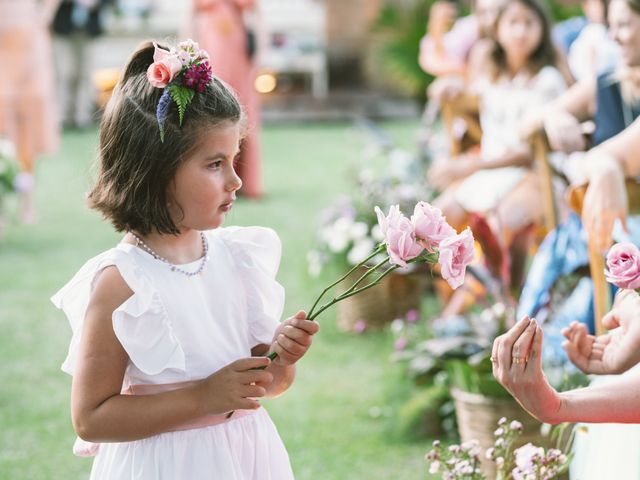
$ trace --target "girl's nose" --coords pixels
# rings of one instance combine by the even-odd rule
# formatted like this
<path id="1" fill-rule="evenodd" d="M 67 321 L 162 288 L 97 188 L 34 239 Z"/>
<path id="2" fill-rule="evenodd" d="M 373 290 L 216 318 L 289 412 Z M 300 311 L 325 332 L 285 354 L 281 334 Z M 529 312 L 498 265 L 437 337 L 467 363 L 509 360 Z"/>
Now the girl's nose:
<path id="1" fill-rule="evenodd" d="M 232 191 L 231 192 L 239 190 L 242 186 L 242 181 L 235 171 L 236 170 L 232 169 L 230 177 L 227 186 L 228 191 Z"/>

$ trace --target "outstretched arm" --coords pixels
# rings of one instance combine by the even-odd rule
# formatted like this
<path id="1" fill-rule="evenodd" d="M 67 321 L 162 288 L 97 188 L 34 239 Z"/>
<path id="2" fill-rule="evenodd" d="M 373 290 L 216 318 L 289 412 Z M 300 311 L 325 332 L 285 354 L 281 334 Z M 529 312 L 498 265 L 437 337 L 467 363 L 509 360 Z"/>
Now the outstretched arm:
<path id="1" fill-rule="evenodd" d="M 541 327 L 535 321 L 525 317 L 506 333 L 495 340 L 492 351 L 493 371 L 495 377 L 531 415 L 546 423 L 576 422 L 597 423 L 613 422 L 618 423 L 640 423 L 640 374 L 626 375 L 613 382 L 559 393 L 550 386 L 542 370 L 541 356 L 543 336 Z"/>

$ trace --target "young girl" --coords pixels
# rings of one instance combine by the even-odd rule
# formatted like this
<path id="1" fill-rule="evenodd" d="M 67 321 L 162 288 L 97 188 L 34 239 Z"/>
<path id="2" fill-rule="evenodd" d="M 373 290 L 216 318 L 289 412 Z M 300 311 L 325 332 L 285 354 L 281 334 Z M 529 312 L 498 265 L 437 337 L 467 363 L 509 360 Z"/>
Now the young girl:
<path id="1" fill-rule="evenodd" d="M 287 453 L 267 412 L 260 406 L 259 398 L 283 393 L 293 382 L 296 362 L 305 354 L 318 327 L 300 312 L 278 325 L 284 302 L 283 288 L 275 281 L 281 246 L 275 232 L 261 227 L 219 228 L 242 183 L 234 170 L 243 124 L 242 108 L 229 88 L 211 74 L 207 54 L 192 42 L 184 42 L 172 51 L 149 44 L 142 45 L 132 56 L 102 118 L 99 149 L 100 167 L 97 183 L 89 195 L 90 206 L 98 210 L 126 235 L 117 246 L 88 261 L 52 301 L 68 315 L 74 333 L 63 371 L 73 375 L 71 410 L 74 428 L 80 437 L 74 449 L 78 454 L 96 454 L 91 479 L 293 479 Z M 178 108 L 170 92 L 193 97 Z M 265 356 L 273 352 L 278 356 L 272 361 Z"/>
<path id="2" fill-rule="evenodd" d="M 536 0 L 509 0 L 500 10 L 496 23 L 496 40 L 485 61 L 490 68 L 486 77 L 476 79 L 473 87 L 480 97 L 480 117 L 483 134 L 480 155 L 462 157 L 435 164 L 430 172 L 430 178 L 438 188 L 446 187 L 436 202 L 445 213 L 450 224 L 459 226 L 467 222 L 469 212 L 494 212 L 505 230 L 517 231 L 539 218 L 542 213 L 536 174 L 531 170 L 533 156 L 528 145 L 521 140 L 518 129 L 519 122 L 525 113 L 553 99 L 566 88 L 563 77 L 556 67 L 556 53 L 551 41 L 549 21 L 541 4 Z"/>

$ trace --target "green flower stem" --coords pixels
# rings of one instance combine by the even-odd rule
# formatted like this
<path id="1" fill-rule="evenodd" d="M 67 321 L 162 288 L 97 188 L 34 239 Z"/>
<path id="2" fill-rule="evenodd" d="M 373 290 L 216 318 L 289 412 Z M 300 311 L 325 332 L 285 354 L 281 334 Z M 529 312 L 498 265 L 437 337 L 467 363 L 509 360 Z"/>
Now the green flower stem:
<path id="1" fill-rule="evenodd" d="M 329 290 L 343 281 L 359 268 L 363 266 L 370 260 L 380 253 L 386 248 L 384 243 L 380 243 L 377 247 L 368 257 L 353 267 L 348 272 L 333 283 L 326 287 L 322 292 L 317 298 L 310 310 L 307 317 L 311 318 L 316 307 L 321 299 Z"/>
<path id="2" fill-rule="evenodd" d="M 379 284 L 383 278 L 393 271 L 400 267 L 397 264 L 389 268 L 374 280 L 362 287 L 356 289 L 355 287 L 369 274 L 377 270 L 382 264 L 378 264 L 375 268 L 363 276 L 349 289 L 342 294 L 333 298 L 333 299 L 324 305 L 315 313 L 313 317 L 308 318 L 312 320 L 325 310 L 336 303 L 347 298 L 355 295 L 361 292 Z"/>

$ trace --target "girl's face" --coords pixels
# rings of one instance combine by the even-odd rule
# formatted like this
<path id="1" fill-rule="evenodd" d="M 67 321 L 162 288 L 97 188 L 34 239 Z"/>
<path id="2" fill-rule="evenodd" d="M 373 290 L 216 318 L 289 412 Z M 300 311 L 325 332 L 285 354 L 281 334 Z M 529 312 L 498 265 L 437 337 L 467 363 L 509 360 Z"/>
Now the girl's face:
<path id="1" fill-rule="evenodd" d="M 640 14 L 631 9 L 625 0 L 613 0 L 609 6 L 609 28 L 611 37 L 620 45 L 622 57 L 624 64 L 628 66 L 640 66 Z"/>
<path id="2" fill-rule="evenodd" d="M 228 121 L 204 131 L 198 144 L 190 155 L 180 166 L 169 188 L 170 212 L 175 224 L 181 230 L 185 229 L 206 230 L 220 227 L 227 213 L 231 208 L 236 197 L 236 192 L 243 184 L 234 169 L 234 160 L 239 151 L 240 129 L 239 124 Z"/>
<path id="3" fill-rule="evenodd" d="M 530 56 L 538 47 L 542 39 L 543 31 L 543 26 L 536 12 L 519 2 L 515 1 L 510 3 L 503 12 L 498 22 L 496 35 L 499 43 L 506 53 L 507 61 L 522 64 L 526 63 Z"/>

